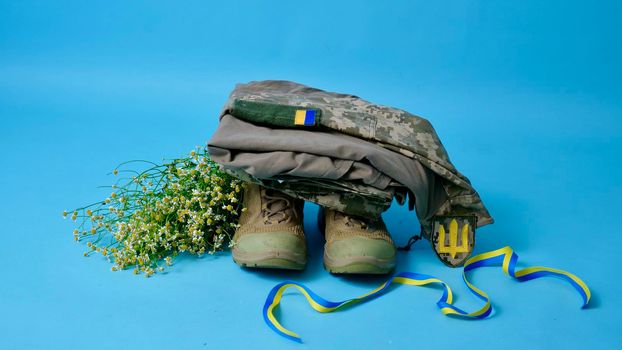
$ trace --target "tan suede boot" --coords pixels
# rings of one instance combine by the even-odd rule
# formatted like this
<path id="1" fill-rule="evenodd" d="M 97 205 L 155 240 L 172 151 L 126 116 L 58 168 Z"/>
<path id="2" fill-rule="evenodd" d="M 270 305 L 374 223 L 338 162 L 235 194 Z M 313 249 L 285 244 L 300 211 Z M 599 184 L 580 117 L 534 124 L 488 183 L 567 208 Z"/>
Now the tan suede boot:
<path id="1" fill-rule="evenodd" d="M 332 273 L 375 274 L 386 274 L 394 269 L 396 257 L 396 248 L 381 217 L 373 220 L 350 216 L 334 210 L 321 208 L 319 216 L 319 225 L 324 231 L 326 241 L 324 252 L 324 264 L 326 269 Z"/>
<path id="2" fill-rule="evenodd" d="M 241 214 L 239 222 L 240 226 L 233 237 L 233 259 L 238 265 L 246 267 L 295 269 L 303 269 L 306 264 L 306 244 L 303 229 L 303 210 L 304 201 L 293 198 L 283 193 L 256 185 L 248 182 L 244 192 L 243 203 L 246 210 Z"/>

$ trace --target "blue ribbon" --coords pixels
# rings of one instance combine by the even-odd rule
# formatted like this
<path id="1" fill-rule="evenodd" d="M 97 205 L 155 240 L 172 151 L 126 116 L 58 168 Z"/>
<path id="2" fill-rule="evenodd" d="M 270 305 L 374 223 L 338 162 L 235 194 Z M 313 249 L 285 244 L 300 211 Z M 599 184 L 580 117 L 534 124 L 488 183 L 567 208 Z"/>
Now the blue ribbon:
<path id="1" fill-rule="evenodd" d="M 589 288 L 580 278 L 566 271 L 539 266 L 529 267 L 516 271 L 518 256 L 509 246 L 500 249 L 476 255 L 467 260 L 463 268 L 462 274 L 463 280 L 471 292 L 485 303 L 483 307 L 473 312 L 467 312 L 453 305 L 453 294 L 449 285 L 438 278 L 429 275 L 411 272 L 404 272 L 396 273 L 385 282 L 373 290 L 358 297 L 338 302 L 329 301 L 316 294 L 310 289 L 304 285 L 293 281 L 286 281 L 278 284 L 270 291 L 263 308 L 263 317 L 267 325 L 278 334 L 288 339 L 299 342 L 303 342 L 298 334 L 282 326 L 274 315 L 274 309 L 278 307 L 284 291 L 290 288 L 295 288 L 303 294 L 312 308 L 319 312 L 325 313 L 335 311 L 348 305 L 367 301 L 378 297 L 386 293 L 392 283 L 419 286 L 423 286 L 431 284 L 440 284 L 443 288 L 443 294 L 436 304 L 444 315 L 468 319 L 483 319 L 490 315 L 492 308 L 489 296 L 469 282 L 467 278 L 467 272 L 481 267 L 492 266 L 501 266 L 505 274 L 521 282 L 547 276 L 562 278 L 572 285 L 583 298 L 583 308 L 588 305 L 591 295 Z"/>

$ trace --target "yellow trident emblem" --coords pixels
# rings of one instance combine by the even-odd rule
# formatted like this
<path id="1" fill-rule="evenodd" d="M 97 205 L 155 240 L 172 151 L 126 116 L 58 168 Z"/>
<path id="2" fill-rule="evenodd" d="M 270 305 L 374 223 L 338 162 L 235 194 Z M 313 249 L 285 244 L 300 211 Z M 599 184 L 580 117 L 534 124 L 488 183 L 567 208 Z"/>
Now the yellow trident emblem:
<path id="1" fill-rule="evenodd" d="M 456 219 L 452 219 L 449 225 L 449 247 L 445 243 L 446 232 L 443 224 L 439 224 L 439 242 L 438 253 L 449 253 L 453 259 L 457 253 L 469 253 L 468 235 L 469 233 L 469 223 L 464 223 L 461 230 L 461 243 L 462 244 L 458 245 L 458 223 Z"/>

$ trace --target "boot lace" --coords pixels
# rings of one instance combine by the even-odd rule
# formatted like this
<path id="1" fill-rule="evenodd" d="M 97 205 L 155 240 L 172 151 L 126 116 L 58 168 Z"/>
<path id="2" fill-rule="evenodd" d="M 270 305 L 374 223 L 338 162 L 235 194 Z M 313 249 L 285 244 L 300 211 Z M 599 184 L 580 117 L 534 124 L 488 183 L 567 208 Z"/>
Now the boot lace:
<path id="1" fill-rule="evenodd" d="M 267 224 L 272 224 L 274 219 L 278 223 L 289 223 L 292 219 L 299 217 L 295 209 L 294 211 L 292 200 L 280 193 L 271 189 L 263 188 L 261 189 L 262 209 L 262 214 L 264 218 L 264 222 Z"/>
<path id="2" fill-rule="evenodd" d="M 353 216 L 347 215 L 343 213 L 338 211 L 334 211 L 334 216 L 336 220 L 342 220 L 346 226 L 351 227 L 357 226 L 358 227 L 364 230 L 368 228 L 369 224 L 364 220 Z"/>

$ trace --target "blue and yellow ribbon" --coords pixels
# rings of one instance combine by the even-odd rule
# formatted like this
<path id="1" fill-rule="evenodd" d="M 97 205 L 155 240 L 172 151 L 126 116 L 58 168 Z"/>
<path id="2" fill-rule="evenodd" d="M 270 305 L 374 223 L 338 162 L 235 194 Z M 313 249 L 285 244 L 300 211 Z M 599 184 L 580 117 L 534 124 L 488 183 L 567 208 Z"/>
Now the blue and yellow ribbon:
<path id="1" fill-rule="evenodd" d="M 319 312 L 326 313 L 335 311 L 349 305 L 370 300 L 380 296 L 387 292 L 390 285 L 394 283 L 418 286 L 423 286 L 431 284 L 440 284 L 443 288 L 443 294 L 436 304 L 442 313 L 449 316 L 471 319 L 484 319 L 493 311 L 489 296 L 469 282 L 467 278 L 467 272 L 484 266 L 501 266 L 505 274 L 521 282 L 546 276 L 559 277 L 570 283 L 579 293 L 583 300 L 583 307 L 588 305 L 591 295 L 588 286 L 576 276 L 566 271 L 539 266 L 529 267 L 516 271 L 516 265 L 518 257 L 509 246 L 500 249 L 476 255 L 467 260 L 463 268 L 462 276 L 465 283 L 471 292 L 485 303 L 483 307 L 474 312 L 467 312 L 453 305 L 453 293 L 448 284 L 439 279 L 429 275 L 411 272 L 401 272 L 394 275 L 388 280 L 373 290 L 358 297 L 338 302 L 329 301 L 316 294 L 303 284 L 291 281 L 287 281 L 277 284 L 270 292 L 263 307 L 263 318 L 270 328 L 283 337 L 296 341 L 301 342 L 300 336 L 294 332 L 283 327 L 274 316 L 274 310 L 279 304 L 284 291 L 293 287 L 303 294 L 313 309 Z"/>

